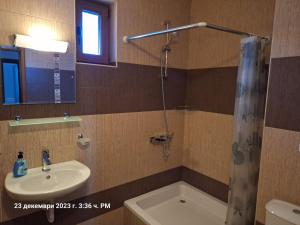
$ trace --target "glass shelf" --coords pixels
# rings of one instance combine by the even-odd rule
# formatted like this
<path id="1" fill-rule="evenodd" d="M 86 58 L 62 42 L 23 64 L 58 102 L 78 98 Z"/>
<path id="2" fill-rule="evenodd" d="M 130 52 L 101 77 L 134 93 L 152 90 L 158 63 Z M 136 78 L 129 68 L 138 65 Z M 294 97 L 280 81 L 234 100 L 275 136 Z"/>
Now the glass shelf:
<path id="1" fill-rule="evenodd" d="M 52 124 L 69 123 L 73 123 L 80 122 L 82 119 L 78 116 L 72 116 L 68 117 L 60 117 L 46 118 L 28 119 L 22 119 L 18 121 L 16 120 L 9 121 L 9 126 L 12 127 L 28 126 L 37 125 Z"/>

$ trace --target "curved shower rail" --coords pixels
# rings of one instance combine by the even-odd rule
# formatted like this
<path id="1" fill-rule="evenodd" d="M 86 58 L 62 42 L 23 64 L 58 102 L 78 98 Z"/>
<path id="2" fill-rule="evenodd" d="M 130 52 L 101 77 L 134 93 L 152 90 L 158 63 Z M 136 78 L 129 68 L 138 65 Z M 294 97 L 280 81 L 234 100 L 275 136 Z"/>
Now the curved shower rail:
<path id="1" fill-rule="evenodd" d="M 269 37 L 260 36 L 253 33 L 250 33 L 229 28 L 222 26 L 217 25 L 208 23 L 206 22 L 198 22 L 200 23 L 191 24 L 183 26 L 176 27 L 174 28 L 162 30 L 144 34 L 133 36 L 125 36 L 124 35 L 123 40 L 125 43 L 129 43 L 131 41 L 154 36 L 165 34 L 177 32 L 185 30 L 200 28 L 207 28 L 221 31 L 238 35 L 247 36 L 255 36 L 259 37 L 263 39 L 269 40 Z"/>

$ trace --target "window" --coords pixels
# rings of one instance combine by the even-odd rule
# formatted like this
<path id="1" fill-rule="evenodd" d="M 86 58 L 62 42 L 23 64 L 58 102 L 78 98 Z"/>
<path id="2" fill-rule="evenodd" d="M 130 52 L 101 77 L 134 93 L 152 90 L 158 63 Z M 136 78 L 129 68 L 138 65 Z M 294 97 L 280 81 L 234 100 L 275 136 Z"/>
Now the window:
<path id="1" fill-rule="evenodd" d="M 82 14 L 82 52 L 85 54 L 97 55 L 101 55 L 101 30 L 100 26 L 101 22 L 101 15 L 96 14 L 92 12 L 87 11 L 83 11 Z"/>
<path id="2" fill-rule="evenodd" d="M 109 64 L 109 17 L 108 19 L 109 11 L 109 7 L 98 2 L 90 0 L 76 0 L 76 28 L 77 42 L 76 40 L 77 48 L 77 61 L 82 62 L 88 63 L 103 64 Z"/>

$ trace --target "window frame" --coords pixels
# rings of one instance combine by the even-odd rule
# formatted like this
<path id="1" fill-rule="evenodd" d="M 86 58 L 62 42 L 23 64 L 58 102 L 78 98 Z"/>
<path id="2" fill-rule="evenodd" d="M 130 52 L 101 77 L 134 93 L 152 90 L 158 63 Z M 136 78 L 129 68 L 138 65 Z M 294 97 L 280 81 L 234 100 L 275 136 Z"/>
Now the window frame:
<path id="1" fill-rule="evenodd" d="M 98 64 L 104 64 L 109 65 L 109 30 L 110 32 L 109 25 L 109 6 L 102 3 L 91 0 L 76 0 L 76 52 L 77 62 L 89 63 Z M 84 54 L 82 46 L 83 41 L 82 40 L 82 11 L 89 11 L 92 13 L 99 14 L 101 17 L 101 31 L 100 29 L 101 35 L 101 55 Z"/>

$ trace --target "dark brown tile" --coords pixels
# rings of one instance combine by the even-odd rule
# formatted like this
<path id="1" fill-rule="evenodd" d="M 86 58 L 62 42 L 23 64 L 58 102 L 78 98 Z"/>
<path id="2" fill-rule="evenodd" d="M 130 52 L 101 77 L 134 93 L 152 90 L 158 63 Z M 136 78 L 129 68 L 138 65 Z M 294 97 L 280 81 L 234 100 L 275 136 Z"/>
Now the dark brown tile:
<path id="1" fill-rule="evenodd" d="M 166 89 L 165 88 L 166 94 L 166 104 L 168 109 L 173 109 L 178 106 L 182 106 L 186 104 L 187 78 L 187 71 L 185 70 L 174 69 L 170 69 L 168 75 L 168 77 L 165 83 Z"/>
<path id="2" fill-rule="evenodd" d="M 138 98 L 138 105 L 140 110 L 144 108 L 148 111 L 153 110 L 158 110 L 162 109 L 162 105 L 161 84 L 159 72 L 160 70 L 157 66 L 157 68 L 153 67 L 149 68 L 149 70 L 144 66 L 145 67 L 141 67 L 137 75 L 137 85 L 136 89 Z"/>
<path id="3" fill-rule="evenodd" d="M 300 96 L 299 92 L 300 88 L 300 57 L 289 57 L 285 58 L 275 58 L 271 59 L 271 64 L 269 84 L 267 104 L 266 117 L 266 126 L 297 131 L 300 131 Z"/>
<path id="4" fill-rule="evenodd" d="M 80 115 L 88 115 L 95 114 L 97 113 L 96 109 L 97 109 L 96 105 L 97 101 L 97 88 L 95 87 L 88 87 L 84 88 L 79 88 L 78 92 L 78 97 L 77 99 L 78 103 L 77 103 L 80 107 Z"/>
<path id="5" fill-rule="evenodd" d="M 96 87 L 97 85 L 97 68 L 95 67 L 90 66 L 81 64 L 77 64 L 76 67 L 77 80 L 78 86 L 82 88 L 85 87 Z"/>
<path id="6" fill-rule="evenodd" d="M 218 68 L 198 69 L 190 70 L 188 71 L 186 104 L 193 110 L 198 110 L 218 113 L 229 114 L 234 114 L 235 93 L 236 89 L 237 67 L 226 67 L 224 68 Z"/>
<path id="7" fill-rule="evenodd" d="M 111 96 L 112 88 L 108 87 L 97 87 L 96 92 L 97 92 L 97 96 L 96 109 L 98 114 L 107 114 L 111 112 L 112 112 L 111 105 L 114 104 L 112 100 L 112 94 Z"/>
<path id="8" fill-rule="evenodd" d="M 182 171 L 182 180 L 203 191 L 225 202 L 227 202 L 228 198 L 228 185 L 225 184 L 197 172 L 183 166 Z"/>

